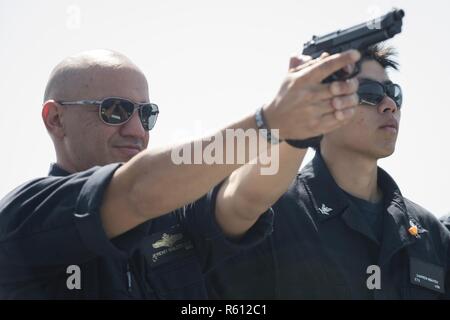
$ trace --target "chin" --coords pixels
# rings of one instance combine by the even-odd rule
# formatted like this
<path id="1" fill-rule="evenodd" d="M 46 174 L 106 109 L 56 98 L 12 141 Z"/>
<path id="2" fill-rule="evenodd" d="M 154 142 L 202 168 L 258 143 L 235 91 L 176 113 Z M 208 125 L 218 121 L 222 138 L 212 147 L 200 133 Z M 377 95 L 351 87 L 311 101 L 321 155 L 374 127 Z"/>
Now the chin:
<path id="1" fill-rule="evenodd" d="M 395 149 L 395 146 L 391 147 L 393 148 L 386 148 L 383 150 L 378 150 L 376 159 L 377 158 L 378 159 L 386 158 L 390 156 L 394 153 Z"/>

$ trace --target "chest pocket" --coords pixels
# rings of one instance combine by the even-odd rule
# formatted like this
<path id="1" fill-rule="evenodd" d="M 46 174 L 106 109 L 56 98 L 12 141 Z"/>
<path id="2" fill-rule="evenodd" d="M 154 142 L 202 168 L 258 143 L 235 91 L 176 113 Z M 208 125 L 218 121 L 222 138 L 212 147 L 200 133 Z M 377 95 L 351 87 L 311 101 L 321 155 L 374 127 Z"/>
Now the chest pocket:
<path id="1" fill-rule="evenodd" d="M 432 290 L 415 285 L 408 285 L 410 286 L 403 287 L 401 291 L 402 291 L 402 295 L 403 299 L 410 300 L 435 300 L 440 299 L 440 293 L 437 292 Z"/>
<path id="2" fill-rule="evenodd" d="M 151 286 L 159 298 L 164 299 L 205 299 L 207 297 L 201 265 L 192 242 L 182 231 L 181 227 L 177 225 L 164 231 L 153 234 L 144 241 L 142 248 L 146 262 L 146 277 Z"/>
<path id="3" fill-rule="evenodd" d="M 408 257 L 409 267 L 408 284 L 402 288 L 402 294 L 407 299 L 439 299 L 445 292 L 445 270 L 444 263 L 436 250 L 431 244 L 432 243 L 427 234 L 422 237 L 415 244 L 408 248 Z"/>

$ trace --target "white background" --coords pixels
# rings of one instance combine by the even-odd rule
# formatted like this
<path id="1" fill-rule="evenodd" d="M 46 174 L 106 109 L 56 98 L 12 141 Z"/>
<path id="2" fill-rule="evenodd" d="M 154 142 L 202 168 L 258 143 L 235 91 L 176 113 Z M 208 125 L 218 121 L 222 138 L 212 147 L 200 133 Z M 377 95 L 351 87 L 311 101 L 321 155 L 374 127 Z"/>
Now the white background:
<path id="1" fill-rule="evenodd" d="M 50 70 L 64 57 L 88 49 L 107 48 L 119 51 L 129 56 L 147 75 L 150 87 L 150 99 L 160 106 L 161 113 L 157 124 L 150 136 L 150 148 L 214 131 L 252 112 L 275 95 L 285 74 L 290 54 L 301 51 L 302 45 L 314 34 L 323 34 L 359 23 L 383 14 L 394 6 L 405 9 L 406 15 L 403 33 L 390 42 L 398 48 L 402 71 L 391 75 L 393 80 L 402 84 L 405 96 L 401 127 L 396 154 L 379 162 L 397 181 L 404 195 L 429 209 L 437 216 L 450 212 L 450 174 L 449 127 L 450 111 L 448 99 L 450 67 L 449 57 L 450 6 L 448 1 L 292 1 L 203 1 L 199 0 L 179 1 L 53 1 L 0 0 L 0 86 L 1 100 L 0 135 L 1 139 L 0 174 L 0 198 L 23 181 L 47 174 L 49 163 L 55 160 L 53 147 L 40 118 L 43 93 Z"/>

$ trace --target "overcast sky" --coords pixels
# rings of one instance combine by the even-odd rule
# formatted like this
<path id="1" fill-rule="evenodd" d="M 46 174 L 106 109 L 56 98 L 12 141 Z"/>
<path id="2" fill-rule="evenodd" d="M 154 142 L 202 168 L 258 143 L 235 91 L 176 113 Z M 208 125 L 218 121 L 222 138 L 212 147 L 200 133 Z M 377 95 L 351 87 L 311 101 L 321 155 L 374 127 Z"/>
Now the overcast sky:
<path id="1" fill-rule="evenodd" d="M 200 135 L 210 133 L 251 112 L 274 97 L 285 75 L 290 54 L 301 51 L 303 43 L 309 40 L 313 34 L 323 34 L 358 23 L 383 14 L 394 6 L 405 9 L 406 15 L 403 32 L 390 42 L 398 48 L 401 72 L 391 74 L 391 78 L 403 86 L 405 97 L 400 131 L 396 153 L 379 163 L 396 179 L 404 195 L 428 209 L 438 216 L 450 212 L 450 174 L 449 127 L 450 111 L 448 99 L 450 67 L 449 55 L 450 6 L 448 1 L 282 1 L 245 1 L 241 0 L 213 1 L 190 0 L 186 1 L 86 1 L 45 0 L 35 1 L 0 0 L 0 92 L 3 100 L 0 121 L 1 151 L 0 182 L 0 197 L 24 181 L 47 174 L 50 163 L 55 160 L 54 150 L 40 117 L 43 92 L 51 69 L 64 57 L 85 50 L 97 48 L 110 48 L 124 53 L 137 63 L 148 77 L 150 89 L 150 99 L 160 105 L 160 116 L 155 128 L 151 133 L 149 148 Z"/>

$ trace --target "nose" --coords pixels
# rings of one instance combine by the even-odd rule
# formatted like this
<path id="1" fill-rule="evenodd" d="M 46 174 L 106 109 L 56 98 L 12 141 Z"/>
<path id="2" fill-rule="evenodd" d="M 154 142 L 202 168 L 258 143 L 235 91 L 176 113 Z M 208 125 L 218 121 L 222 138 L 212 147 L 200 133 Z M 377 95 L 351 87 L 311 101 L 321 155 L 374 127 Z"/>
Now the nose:
<path id="1" fill-rule="evenodd" d="M 139 116 L 139 112 L 140 111 L 136 110 L 135 111 L 130 119 L 126 123 L 121 126 L 120 130 L 120 134 L 125 137 L 130 137 L 140 139 L 144 142 L 148 133 L 143 127 Z"/>
<path id="2" fill-rule="evenodd" d="M 391 98 L 387 96 L 386 95 L 378 106 L 378 111 L 381 113 L 389 112 L 394 113 L 396 113 L 398 110 L 397 106 L 394 100 Z"/>

